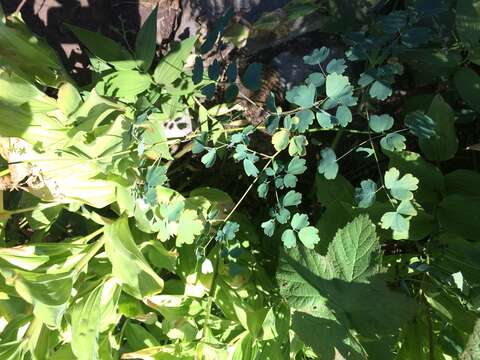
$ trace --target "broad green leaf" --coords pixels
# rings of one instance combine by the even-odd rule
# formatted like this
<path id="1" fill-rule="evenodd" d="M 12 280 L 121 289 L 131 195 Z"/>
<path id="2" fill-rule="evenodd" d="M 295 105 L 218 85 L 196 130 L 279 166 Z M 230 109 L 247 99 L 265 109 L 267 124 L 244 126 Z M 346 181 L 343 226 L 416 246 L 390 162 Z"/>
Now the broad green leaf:
<path id="1" fill-rule="evenodd" d="M 153 61 L 155 54 L 156 47 L 157 27 L 157 22 L 158 4 L 150 14 L 142 26 L 140 30 L 137 35 L 135 45 L 135 52 L 136 60 L 140 62 L 140 66 L 144 71 L 148 71 Z"/>
<path id="2" fill-rule="evenodd" d="M 354 281 L 363 277 L 371 270 L 375 259 L 375 255 L 379 249 L 379 242 L 375 230 L 375 226 L 366 215 L 360 215 L 337 232 L 328 250 L 327 256 L 331 262 L 337 277 L 349 282 Z"/>
<path id="3" fill-rule="evenodd" d="M 76 87 L 70 83 L 65 83 L 60 86 L 58 90 L 57 99 L 57 104 L 59 109 L 67 116 L 71 115 L 73 113 L 80 107 L 83 102 L 81 96 L 78 91 Z"/>
<path id="4" fill-rule="evenodd" d="M 367 180 L 363 180 L 360 184 L 360 188 L 355 188 L 355 199 L 358 204 L 359 208 L 367 208 L 371 206 L 374 202 L 376 197 L 377 187 L 376 183 L 368 178 Z"/>
<path id="5" fill-rule="evenodd" d="M 169 85 L 180 77 L 187 59 L 191 53 L 197 38 L 196 36 L 192 36 L 174 45 L 170 51 L 162 58 L 155 69 L 153 77 L 155 82 L 162 85 Z"/>
<path id="6" fill-rule="evenodd" d="M 160 345 L 157 339 L 149 332 L 143 327 L 137 324 L 130 322 L 125 328 L 125 337 L 127 342 L 129 346 L 133 351 L 137 351 L 143 349 Z"/>
<path id="7" fill-rule="evenodd" d="M 101 314 L 100 309 L 102 292 L 103 288 L 103 284 L 102 284 L 89 293 L 82 301 L 74 305 L 74 307 L 71 313 L 72 340 L 71 342 L 72 350 L 78 359 L 93 360 L 99 359 L 98 348 L 99 335 L 100 331 Z"/>
<path id="8" fill-rule="evenodd" d="M 459 169 L 449 173 L 445 177 L 445 182 L 446 192 L 449 194 L 460 194 L 475 197 L 480 197 L 480 187 L 477 185 L 480 184 L 480 173 L 470 170 L 463 169 Z"/>
<path id="9" fill-rule="evenodd" d="M 106 226 L 105 231 L 105 249 L 108 257 L 112 265 L 112 273 L 124 286 L 125 291 L 138 299 L 142 299 L 145 296 L 154 294 L 162 291 L 164 283 L 162 279 L 157 275 L 147 262 L 134 241 L 126 218 L 122 217 L 111 224 Z"/>
<path id="10" fill-rule="evenodd" d="M 287 101 L 300 107 L 306 109 L 310 108 L 314 105 L 316 92 L 316 87 L 311 84 L 305 85 L 296 86 L 286 92 L 286 99 Z"/>
<path id="11" fill-rule="evenodd" d="M 282 129 L 278 131 L 272 136 L 272 143 L 276 151 L 281 151 L 287 148 L 290 138 L 290 133 L 287 129 Z"/>
<path id="12" fill-rule="evenodd" d="M 181 213 L 178 224 L 178 230 L 176 242 L 176 246 L 181 246 L 184 244 L 192 244 L 197 236 L 201 234 L 203 230 L 203 224 L 195 210 L 186 209 Z"/>
<path id="13" fill-rule="evenodd" d="M 21 74 L 24 79 L 29 81 L 56 88 L 63 82 L 70 82 L 71 80 L 63 67 L 60 59 L 57 55 L 54 50 L 50 48 L 46 41 L 40 39 L 35 34 L 31 32 L 23 21 L 19 12 L 9 16 L 9 20 L 4 19 L 0 21 L 0 46 L 2 57 L 2 62 L 13 68 L 18 69 L 17 73 Z"/>
<path id="14" fill-rule="evenodd" d="M 480 232 L 480 197 L 474 197 L 465 195 L 454 194 L 446 196 L 438 207 L 438 216 L 441 227 L 451 233 L 458 234 L 466 239 L 478 241 Z"/>
<path id="15" fill-rule="evenodd" d="M 386 188 L 389 189 L 393 197 L 401 201 L 405 200 L 409 200 L 413 199 L 413 191 L 418 190 L 418 184 L 419 180 L 411 174 L 406 174 L 400 178 L 400 173 L 397 168 L 392 167 L 386 172 L 384 176 L 385 184 Z"/>
<path id="16" fill-rule="evenodd" d="M 306 248 L 313 249 L 315 246 L 320 240 L 319 236 L 318 235 L 318 229 L 312 226 L 307 226 L 302 228 L 301 228 L 298 234 L 298 236 L 300 240 Z"/>
<path id="17" fill-rule="evenodd" d="M 112 97 L 127 98 L 131 99 L 132 98 L 148 89 L 153 82 L 148 74 L 142 74 L 135 70 L 123 70 L 111 74 L 105 77 L 99 82 L 97 84 L 95 88 L 100 95 L 104 95 Z"/>
<path id="18" fill-rule="evenodd" d="M 478 99 L 480 96 L 480 76 L 474 71 L 468 68 L 461 68 L 456 72 L 454 79 L 455 86 L 460 96 L 466 103 L 469 106 L 474 110 L 480 113 L 480 105 Z"/>
<path id="19" fill-rule="evenodd" d="M 144 129 L 143 136 L 143 140 L 146 148 L 145 151 L 145 155 L 151 159 L 156 160 L 164 159 L 169 160 L 173 159 L 170 153 L 169 147 L 165 133 L 164 124 L 159 118 L 153 114 L 149 116 L 148 120 L 140 125 Z"/>
<path id="20" fill-rule="evenodd" d="M 249 64 L 242 77 L 242 83 L 249 89 L 253 91 L 257 91 L 261 88 L 262 72 L 262 64 L 258 63 L 252 63 L 250 64 Z"/>
<path id="21" fill-rule="evenodd" d="M 434 120 L 435 124 L 435 136 L 433 136 L 428 139 L 419 139 L 419 144 L 422 151 L 430 161 L 445 161 L 454 157 L 458 149 L 458 140 L 456 134 L 454 114 L 452 109 L 443 99 L 441 95 L 437 95 L 432 102 L 428 114 L 428 116 Z"/>
<path id="22" fill-rule="evenodd" d="M 90 31 L 73 25 L 67 24 L 67 28 L 73 32 L 75 36 L 79 39 L 81 43 L 85 45 L 90 52 L 95 56 L 110 64 L 117 69 L 122 70 L 134 69 L 137 65 L 135 61 L 128 52 L 128 51 L 109 38 L 104 36 L 97 32 Z"/>
<path id="23" fill-rule="evenodd" d="M 48 274 L 28 272 L 17 270 L 13 271 L 1 268 L 0 270 L 7 281 L 10 281 L 21 298 L 33 305 L 33 314 L 44 323 L 54 328 L 59 327 L 64 313 L 67 308 L 69 299 L 71 294 L 73 280 L 71 273 Z"/>
<path id="24" fill-rule="evenodd" d="M 379 133 L 383 133 L 383 132 L 391 129 L 394 123 L 394 118 L 387 114 L 382 114 L 384 115 L 374 115 L 370 116 L 369 122 L 369 126 L 374 132 Z"/>
<path id="25" fill-rule="evenodd" d="M 4 104 L 26 108 L 30 112 L 40 112 L 44 113 L 56 109 L 56 104 L 54 99 L 49 97 L 37 88 L 36 86 L 15 73 L 12 69 L 0 67 L 0 101 Z"/>
<path id="26" fill-rule="evenodd" d="M 326 148 L 321 151 L 321 159 L 318 166 L 318 172 L 324 175 L 327 180 L 335 179 L 338 173 L 338 169 L 339 169 L 335 152 L 330 148 Z"/>
<path id="27" fill-rule="evenodd" d="M 469 47 L 474 48 L 479 45 L 480 37 L 480 2 L 476 0 L 458 0 L 456 10 L 456 26 L 457 32 L 462 42 Z"/>

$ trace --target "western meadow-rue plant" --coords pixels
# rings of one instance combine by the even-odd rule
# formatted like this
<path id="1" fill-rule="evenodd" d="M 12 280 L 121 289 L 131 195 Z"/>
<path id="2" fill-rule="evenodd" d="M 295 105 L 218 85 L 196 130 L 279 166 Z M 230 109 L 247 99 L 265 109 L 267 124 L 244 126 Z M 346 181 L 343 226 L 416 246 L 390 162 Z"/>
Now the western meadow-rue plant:
<path id="1" fill-rule="evenodd" d="M 219 19 L 205 36 L 192 36 L 171 44 L 159 57 L 156 44 L 157 8 L 152 12 L 137 35 L 133 46 L 72 25 L 66 26 L 82 43 L 91 62 L 92 84 L 79 88 L 52 50 L 29 31 L 18 14 L 0 16 L 0 135 L 1 173 L 0 232 L 0 359 L 391 359 L 479 359 L 479 290 L 480 178 L 477 167 L 478 142 L 480 18 L 475 1 L 380 1 L 373 7 L 306 0 L 292 0 L 279 12 L 266 14 L 249 28 L 235 21 L 231 9 Z M 222 56 L 227 43 L 241 48 L 246 34 L 281 27 L 278 18 L 297 21 L 319 12 L 331 20 L 323 31 L 334 31 L 343 51 L 322 45 L 299 54 L 308 75 L 281 94 L 270 93 L 263 105 L 248 96 L 262 89 L 262 63 L 256 59 L 245 66 L 231 56 Z M 247 121 L 245 104 L 259 109 L 264 118 Z M 172 133 L 167 126 L 180 122 L 188 124 L 185 131 Z"/>

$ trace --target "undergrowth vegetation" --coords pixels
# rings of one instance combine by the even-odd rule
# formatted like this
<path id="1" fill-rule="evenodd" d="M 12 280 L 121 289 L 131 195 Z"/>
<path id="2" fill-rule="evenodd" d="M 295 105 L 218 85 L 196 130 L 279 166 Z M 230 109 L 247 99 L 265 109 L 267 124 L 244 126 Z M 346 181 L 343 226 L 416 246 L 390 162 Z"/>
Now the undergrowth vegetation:
<path id="1" fill-rule="evenodd" d="M 329 30 L 341 46 L 334 49 L 322 45 L 302 55 L 309 76 L 280 94 L 270 93 L 263 104 L 249 97 L 262 88 L 262 63 L 252 62 L 243 68 L 234 57 L 217 56 L 229 43 L 241 48 L 246 31 L 229 10 L 204 36 L 191 36 L 173 44 L 157 57 L 155 9 L 131 43 L 117 43 L 97 33 L 66 24 L 88 52 L 92 71 L 92 83 L 79 88 L 49 46 L 30 32 L 18 14 L 0 17 L 0 200 L 0 359 L 419 359 L 480 359 L 480 245 L 480 175 L 478 171 L 480 91 L 480 5 L 478 1 L 380 1 L 352 23 L 341 25 L 344 14 L 336 3 L 293 0 L 281 11 L 291 21 L 317 11 L 330 20 Z M 192 123 L 192 129 L 181 135 L 169 134 L 167 124 Z M 277 20 L 275 13 L 262 16 L 254 26 L 273 29 Z M 247 105 L 257 109 L 262 118 L 247 122 Z"/>

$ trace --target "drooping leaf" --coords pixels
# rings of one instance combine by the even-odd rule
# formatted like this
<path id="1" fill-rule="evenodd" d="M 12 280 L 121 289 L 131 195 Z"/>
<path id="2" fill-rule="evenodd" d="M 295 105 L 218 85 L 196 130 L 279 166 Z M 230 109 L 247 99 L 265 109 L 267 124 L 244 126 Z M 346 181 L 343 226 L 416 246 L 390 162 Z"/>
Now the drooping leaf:
<path id="1" fill-rule="evenodd" d="M 105 250 L 112 265 L 112 274 L 123 284 L 125 291 L 136 298 L 140 299 L 147 295 L 151 295 L 160 292 L 163 288 L 164 282 L 155 272 L 148 263 L 138 248 L 134 241 L 126 218 L 122 217 L 111 224 L 107 225 L 105 229 Z"/>
<path id="2" fill-rule="evenodd" d="M 361 181 L 360 188 L 355 188 L 355 199 L 358 204 L 359 208 L 367 208 L 371 206 L 374 202 L 376 197 L 377 187 L 376 183 L 369 179 Z"/>

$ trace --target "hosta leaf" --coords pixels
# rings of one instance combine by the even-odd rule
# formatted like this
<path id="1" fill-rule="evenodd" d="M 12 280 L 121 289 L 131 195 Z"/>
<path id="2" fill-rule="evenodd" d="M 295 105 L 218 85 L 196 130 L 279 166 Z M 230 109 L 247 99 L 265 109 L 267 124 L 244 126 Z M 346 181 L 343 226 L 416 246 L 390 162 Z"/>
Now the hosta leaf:
<path id="1" fill-rule="evenodd" d="M 406 149 L 406 139 L 403 135 L 396 133 L 389 133 L 384 137 L 380 140 L 380 144 L 383 149 L 389 151 L 401 151 Z"/>
<path id="2" fill-rule="evenodd" d="M 355 188 L 355 199 L 358 204 L 359 208 L 367 208 L 371 206 L 374 202 L 376 197 L 377 187 L 376 183 L 369 179 L 361 181 L 360 188 Z"/>
<path id="3" fill-rule="evenodd" d="M 391 129 L 393 125 L 394 121 L 393 117 L 387 114 L 382 114 L 384 115 L 374 115 L 370 116 L 369 123 L 369 125 L 370 129 L 377 133 L 381 133 L 383 132 Z"/>
<path id="4" fill-rule="evenodd" d="M 70 83 L 65 83 L 59 87 L 57 97 L 57 104 L 60 109 L 64 114 L 68 116 L 74 112 L 79 108 L 82 103 L 82 99 L 76 87 Z"/>
<path id="5" fill-rule="evenodd" d="M 150 266 L 138 248 L 132 237 L 129 227 L 127 218 L 123 217 L 106 226 L 105 231 L 105 250 L 112 265 L 112 273 L 124 286 L 125 291 L 138 299 L 142 299 L 145 296 L 160 292 L 163 288 L 163 281 L 154 271 Z"/>
<path id="6" fill-rule="evenodd" d="M 454 82 L 457 90 L 460 96 L 467 104 L 469 106 L 476 111 L 480 113 L 480 104 L 478 100 L 480 96 L 480 76 L 474 71 L 470 69 L 466 68 L 462 68 L 457 71 L 454 78 Z"/>
<path id="7" fill-rule="evenodd" d="M 291 103 L 297 105 L 302 108 L 308 109 L 308 108 L 312 107 L 315 101 L 316 87 L 311 84 L 307 85 L 302 85 L 294 87 L 286 92 L 286 99 Z"/>
<path id="8" fill-rule="evenodd" d="M 142 74 L 137 71 L 131 70 L 121 70 L 105 77 L 99 82 L 97 84 L 95 88 L 100 95 L 106 95 L 112 97 L 131 98 L 143 92 L 149 88 L 152 82 L 150 76 L 146 74 Z"/>
<path id="9" fill-rule="evenodd" d="M 415 27 L 409 29 L 402 34 L 401 39 L 403 44 L 408 47 L 413 48 L 425 44 L 429 42 L 431 36 L 430 29 L 425 27 Z"/>
<path id="10" fill-rule="evenodd" d="M 480 197 L 456 194 L 452 194 L 445 197 L 438 207 L 438 216 L 441 227 L 450 233 L 458 234 L 466 239 L 477 241 L 479 240 L 478 234 L 480 233 Z"/>
<path id="11" fill-rule="evenodd" d="M 462 42 L 473 49 L 479 45 L 480 37 L 480 2 L 476 0 L 457 0 L 456 17 L 456 28 L 459 36 Z"/>
<path id="12" fill-rule="evenodd" d="M 413 199 L 413 191 L 418 190 L 418 184 L 419 180 L 411 174 L 406 174 L 400 179 L 400 173 L 397 168 L 392 167 L 386 172 L 384 176 L 385 184 L 386 188 L 389 189 L 393 197 L 401 201 L 405 200 L 409 200 Z"/>
<path id="13" fill-rule="evenodd" d="M 318 65 L 325 61 L 329 55 L 330 51 L 327 47 L 323 47 L 319 49 L 314 49 L 312 53 L 309 55 L 303 57 L 304 62 L 309 65 Z"/>
<path id="14" fill-rule="evenodd" d="M 78 359 L 93 360 L 99 359 L 98 348 L 98 339 L 100 331 L 101 313 L 100 308 L 103 285 L 100 285 L 88 294 L 89 295 L 79 303 L 75 305 L 72 311 L 72 343 L 71 341 L 72 350 Z"/>
<path id="15" fill-rule="evenodd" d="M 306 248 L 313 249 L 315 246 L 320 240 L 318 233 L 318 229 L 312 226 L 307 226 L 302 228 L 301 228 L 298 234 L 300 240 Z"/>
<path id="16" fill-rule="evenodd" d="M 137 35 L 135 45 L 135 52 L 136 58 L 140 63 L 141 68 L 145 71 L 149 69 L 153 61 L 155 54 L 157 34 L 157 20 L 158 4 L 150 14 L 142 26 L 140 30 Z"/>
<path id="17" fill-rule="evenodd" d="M 318 172 L 324 175 L 326 179 L 334 179 L 337 175 L 339 169 L 335 152 L 330 148 L 326 148 L 321 151 L 321 159 L 318 166 Z"/>
<path id="18" fill-rule="evenodd" d="M 456 134 L 454 114 L 452 109 L 443 99 L 441 95 L 437 95 L 432 102 L 427 115 L 435 121 L 435 136 L 433 136 L 428 139 L 420 139 L 419 144 L 422 151 L 428 160 L 433 161 L 445 161 L 453 158 L 457 151 L 458 147 L 458 140 Z"/>

